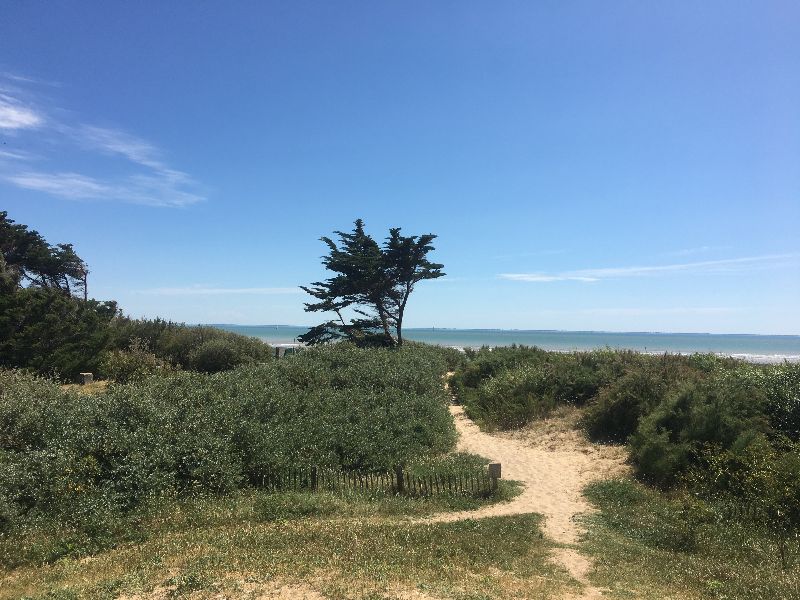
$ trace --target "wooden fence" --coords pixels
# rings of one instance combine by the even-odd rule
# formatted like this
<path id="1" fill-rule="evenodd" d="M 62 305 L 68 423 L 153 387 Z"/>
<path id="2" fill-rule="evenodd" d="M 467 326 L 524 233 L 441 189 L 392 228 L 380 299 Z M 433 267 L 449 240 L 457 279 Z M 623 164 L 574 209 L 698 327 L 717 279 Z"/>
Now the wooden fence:
<path id="1" fill-rule="evenodd" d="M 390 494 L 401 494 L 418 497 L 426 497 L 439 495 L 486 496 L 497 490 L 497 480 L 500 470 L 482 469 L 438 472 L 434 471 L 423 474 L 417 474 L 405 469 L 399 468 L 393 472 L 363 473 L 316 467 L 299 467 L 267 471 L 261 478 L 261 487 L 270 491 L 304 490 L 351 491 L 369 492 L 374 491 Z"/>

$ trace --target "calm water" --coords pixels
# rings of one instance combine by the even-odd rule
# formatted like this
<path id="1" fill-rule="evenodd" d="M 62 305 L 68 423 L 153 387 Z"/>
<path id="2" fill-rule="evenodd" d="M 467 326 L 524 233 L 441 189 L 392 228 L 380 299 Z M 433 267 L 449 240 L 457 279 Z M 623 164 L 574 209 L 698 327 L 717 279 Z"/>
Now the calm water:
<path id="1" fill-rule="evenodd" d="M 471 329 L 405 329 L 407 339 L 445 346 L 459 347 L 504 346 L 515 344 L 535 346 L 556 351 L 586 350 L 608 347 L 658 353 L 684 353 L 709 352 L 737 357 L 760 362 L 800 361 L 800 336 L 781 335 L 709 334 L 679 333 L 628 333 Z M 221 328 L 234 332 L 259 338 L 271 344 L 284 344 L 296 342 L 296 337 L 306 331 L 307 327 L 216 325 Z"/>

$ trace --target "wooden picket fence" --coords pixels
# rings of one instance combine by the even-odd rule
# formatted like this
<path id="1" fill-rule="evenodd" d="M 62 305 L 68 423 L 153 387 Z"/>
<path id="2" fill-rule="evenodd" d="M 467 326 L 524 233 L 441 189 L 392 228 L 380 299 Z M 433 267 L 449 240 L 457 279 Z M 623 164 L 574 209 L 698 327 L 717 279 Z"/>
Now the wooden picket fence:
<path id="1" fill-rule="evenodd" d="M 497 479 L 491 477 L 488 469 L 482 469 L 439 472 L 433 471 L 423 475 L 399 468 L 392 472 L 377 472 L 364 473 L 317 467 L 299 467 L 271 470 L 263 474 L 260 483 L 262 488 L 271 491 L 305 490 L 310 491 L 341 491 L 382 492 L 388 494 L 401 494 L 416 497 L 428 497 L 438 495 L 484 496 L 491 495 L 497 488 Z"/>

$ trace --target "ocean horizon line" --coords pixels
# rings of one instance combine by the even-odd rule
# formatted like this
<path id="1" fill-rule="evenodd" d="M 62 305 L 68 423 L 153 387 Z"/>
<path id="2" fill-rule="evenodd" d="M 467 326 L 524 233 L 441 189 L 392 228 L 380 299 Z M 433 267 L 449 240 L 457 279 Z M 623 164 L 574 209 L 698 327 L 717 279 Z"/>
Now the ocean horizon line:
<path id="1" fill-rule="evenodd" d="M 591 329 L 536 329 L 514 328 L 470 327 L 443 327 L 430 326 L 426 327 L 404 327 L 403 331 L 449 331 L 472 332 L 499 332 L 522 333 L 557 333 L 580 334 L 607 334 L 630 335 L 676 335 L 707 336 L 741 336 L 764 337 L 779 337 L 800 338 L 800 334 L 782 333 L 759 333 L 737 332 L 720 333 L 696 331 L 679 331 L 675 332 L 651 330 L 613 330 Z M 282 328 L 291 329 L 310 328 L 314 325 L 272 324 L 254 324 L 250 325 L 233 323 L 194 323 L 195 326 L 255 328 Z"/>

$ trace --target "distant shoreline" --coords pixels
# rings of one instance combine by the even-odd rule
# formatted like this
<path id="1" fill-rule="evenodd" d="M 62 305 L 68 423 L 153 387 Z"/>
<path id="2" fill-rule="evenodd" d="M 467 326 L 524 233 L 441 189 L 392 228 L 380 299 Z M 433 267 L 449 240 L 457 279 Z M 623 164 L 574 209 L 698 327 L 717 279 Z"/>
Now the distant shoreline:
<path id="1" fill-rule="evenodd" d="M 571 331 L 542 330 L 408 328 L 404 330 L 406 339 L 460 349 L 517 345 L 537 346 L 545 350 L 563 352 L 584 351 L 607 348 L 635 351 L 650 354 L 681 354 L 710 353 L 720 356 L 727 356 L 756 363 L 800 362 L 800 336 L 788 335 L 681 333 Z M 220 328 L 261 339 L 273 345 L 298 345 L 297 337 L 308 330 L 305 326 L 270 325 L 266 326 L 215 324 Z"/>
<path id="2" fill-rule="evenodd" d="M 480 332 L 548 334 L 592 334 L 615 335 L 643 335 L 666 336 L 738 336 L 765 337 L 783 337 L 800 339 L 800 334 L 769 334 L 747 333 L 722 333 L 700 332 L 628 331 L 598 330 L 529 329 L 509 328 L 461 328 L 439 327 L 404 327 L 404 332 Z M 249 325 L 214 323 L 195 323 L 191 325 L 216 327 L 225 329 L 230 328 L 244 328 L 299 329 L 308 330 L 311 326 L 305 325 L 270 324 L 260 325 Z"/>

